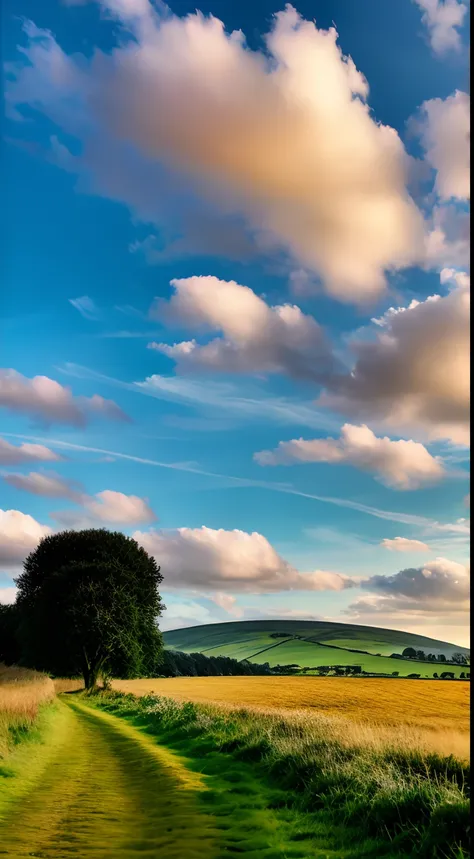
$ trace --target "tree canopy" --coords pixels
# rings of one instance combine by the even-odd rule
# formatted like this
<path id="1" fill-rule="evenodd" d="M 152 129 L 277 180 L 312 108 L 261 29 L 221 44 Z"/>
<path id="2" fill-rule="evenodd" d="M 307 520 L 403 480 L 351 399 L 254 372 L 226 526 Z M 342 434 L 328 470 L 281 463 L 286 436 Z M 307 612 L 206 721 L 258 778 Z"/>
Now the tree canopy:
<path id="1" fill-rule="evenodd" d="M 64 531 L 44 538 L 25 561 L 23 573 L 15 580 L 18 587 L 17 606 L 19 621 L 18 635 L 24 663 L 60 676 L 83 674 L 86 688 L 94 687 L 99 674 L 104 672 L 123 677 L 157 673 L 162 653 L 162 642 L 157 623 L 163 608 L 158 588 L 163 578 L 156 562 L 136 541 L 120 532 L 112 532 L 105 529 L 90 529 L 81 531 Z"/>

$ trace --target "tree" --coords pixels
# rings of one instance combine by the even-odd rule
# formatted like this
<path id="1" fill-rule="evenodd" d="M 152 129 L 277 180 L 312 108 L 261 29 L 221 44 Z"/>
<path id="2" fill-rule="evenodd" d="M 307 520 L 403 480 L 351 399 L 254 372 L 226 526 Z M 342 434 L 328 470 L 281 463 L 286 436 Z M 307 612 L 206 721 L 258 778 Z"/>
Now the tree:
<path id="1" fill-rule="evenodd" d="M 403 650 L 402 655 L 403 657 L 408 658 L 416 658 L 416 652 L 414 648 L 408 647 Z"/>
<path id="2" fill-rule="evenodd" d="M 437 658 L 439 662 L 447 662 L 446 657 L 444 654 L 440 653 L 441 654 L 438 654 Z"/>
<path id="3" fill-rule="evenodd" d="M 10 665 L 17 663 L 20 659 L 20 650 L 17 633 L 18 623 L 18 613 L 16 605 L 6 605 L 0 604 L 0 662 Z"/>
<path id="4" fill-rule="evenodd" d="M 451 657 L 451 661 L 456 664 L 462 665 L 466 665 L 467 663 L 467 659 L 465 655 L 460 652 L 455 652 L 457 653 L 453 653 Z"/>
<path id="5" fill-rule="evenodd" d="M 421 661 L 423 661 L 426 659 L 425 652 L 421 650 L 417 650 L 419 651 L 416 651 L 416 658 Z"/>
<path id="6" fill-rule="evenodd" d="M 163 608 L 158 589 L 163 577 L 157 564 L 136 541 L 119 532 L 110 532 L 103 528 L 80 531 L 66 531 L 44 538 L 25 561 L 23 573 L 17 579 L 18 595 L 16 604 L 19 616 L 19 636 L 25 664 L 58 675 L 83 674 L 86 689 L 94 688 L 101 672 L 121 677 L 156 674 L 163 649 L 157 622 Z"/>

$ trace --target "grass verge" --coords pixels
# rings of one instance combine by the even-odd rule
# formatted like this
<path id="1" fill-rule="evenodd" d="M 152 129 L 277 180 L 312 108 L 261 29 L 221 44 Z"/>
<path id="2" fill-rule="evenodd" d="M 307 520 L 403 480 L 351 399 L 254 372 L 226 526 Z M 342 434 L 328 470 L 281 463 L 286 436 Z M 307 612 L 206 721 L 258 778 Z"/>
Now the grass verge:
<path id="1" fill-rule="evenodd" d="M 429 857 L 433 859 L 460 858 L 469 856 L 469 765 L 452 756 L 446 757 L 413 748 L 404 749 L 399 741 L 374 744 L 353 736 L 345 741 L 333 728 L 328 717 L 312 718 L 310 725 L 280 715 L 266 715 L 244 710 L 237 711 L 150 696 L 140 698 L 115 692 L 105 692 L 88 698 L 91 704 L 126 719 L 157 738 L 163 744 L 183 755 L 202 773 L 214 775 L 228 771 L 239 762 L 249 764 L 264 785 L 273 790 L 273 804 L 291 814 L 301 815 L 301 838 L 321 837 L 321 831 L 331 832 L 338 852 L 326 855 L 358 857 Z"/>

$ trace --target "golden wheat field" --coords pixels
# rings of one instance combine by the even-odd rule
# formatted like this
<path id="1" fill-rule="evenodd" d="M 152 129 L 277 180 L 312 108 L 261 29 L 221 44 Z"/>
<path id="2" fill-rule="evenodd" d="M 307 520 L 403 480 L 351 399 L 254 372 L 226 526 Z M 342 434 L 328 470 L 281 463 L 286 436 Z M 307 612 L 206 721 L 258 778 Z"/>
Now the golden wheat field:
<path id="1" fill-rule="evenodd" d="M 15 667 L 10 669 L 0 664 L 0 758 L 8 753 L 13 728 L 31 727 L 36 719 L 40 706 L 54 699 L 55 691 L 53 681 L 45 674 Z"/>
<path id="2" fill-rule="evenodd" d="M 244 677 L 192 677 L 113 681 L 113 689 L 141 696 L 153 693 L 177 699 L 264 710 L 309 710 L 330 716 L 346 717 L 354 721 L 394 727 L 407 727 L 441 732 L 452 731 L 468 737 L 469 731 L 469 682 L 392 680 L 380 678 L 358 679 L 331 677 L 269 677 L 248 676 Z"/>

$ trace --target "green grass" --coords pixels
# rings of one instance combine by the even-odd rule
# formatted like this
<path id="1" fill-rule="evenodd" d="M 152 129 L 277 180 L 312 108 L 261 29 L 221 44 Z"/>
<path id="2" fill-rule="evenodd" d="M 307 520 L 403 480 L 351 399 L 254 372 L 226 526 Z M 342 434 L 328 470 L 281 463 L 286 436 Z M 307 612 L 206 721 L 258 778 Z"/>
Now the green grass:
<path id="1" fill-rule="evenodd" d="M 213 786 L 203 800 L 214 815 L 218 798 L 229 817 L 231 830 L 241 822 L 242 853 L 252 848 L 254 838 L 267 838 L 265 809 L 276 812 L 271 825 L 279 831 L 280 847 L 263 853 L 263 841 L 256 848 L 255 856 L 293 857 L 350 857 L 360 859 L 386 857 L 440 859 L 446 857 L 467 857 L 469 848 L 468 766 L 455 759 L 404 749 L 399 745 L 381 747 L 343 742 L 332 733 L 329 720 L 312 721 L 311 727 L 279 715 L 272 717 L 245 711 L 224 712 L 215 708 L 148 696 L 140 699 L 118 693 L 104 693 L 95 698 L 94 705 L 123 718 L 155 738 L 161 744 L 185 757 L 188 765 L 210 779 Z"/>
<path id="2" fill-rule="evenodd" d="M 394 652 L 401 653 L 404 648 L 409 646 L 429 652 L 441 652 L 448 656 L 456 651 L 468 653 L 467 649 L 444 642 L 408 633 L 339 623 L 286 621 L 241 621 L 221 624 L 214 624 L 164 632 L 165 647 L 188 653 L 201 652 L 209 656 L 226 656 L 239 660 L 245 659 L 257 663 L 269 662 L 270 666 L 293 664 L 303 667 L 314 667 L 322 665 L 361 665 L 363 672 L 390 674 L 397 671 L 401 677 L 414 673 L 432 678 L 434 673 L 440 673 L 445 670 L 453 672 L 457 677 L 470 668 L 436 663 L 391 659 L 390 654 Z M 284 632 L 291 636 L 299 636 L 306 641 L 272 638 L 272 633 Z M 350 653 L 351 649 L 366 651 L 366 654 Z"/>

